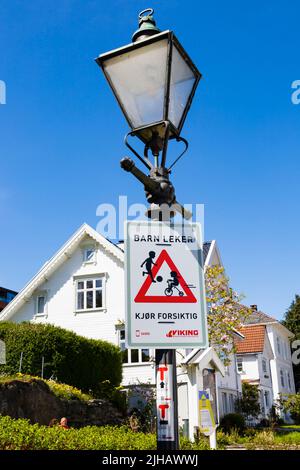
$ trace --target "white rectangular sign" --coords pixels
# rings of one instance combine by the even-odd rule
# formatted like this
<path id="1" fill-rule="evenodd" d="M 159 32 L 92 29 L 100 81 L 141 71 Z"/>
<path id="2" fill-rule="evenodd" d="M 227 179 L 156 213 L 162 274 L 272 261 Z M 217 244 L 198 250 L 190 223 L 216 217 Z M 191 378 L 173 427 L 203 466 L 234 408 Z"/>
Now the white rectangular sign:
<path id="1" fill-rule="evenodd" d="M 126 301 L 126 339 L 128 347 L 183 348 L 208 346 L 202 248 L 201 230 L 199 224 L 193 223 L 184 225 L 161 222 L 133 221 L 126 223 L 125 253 Z"/>

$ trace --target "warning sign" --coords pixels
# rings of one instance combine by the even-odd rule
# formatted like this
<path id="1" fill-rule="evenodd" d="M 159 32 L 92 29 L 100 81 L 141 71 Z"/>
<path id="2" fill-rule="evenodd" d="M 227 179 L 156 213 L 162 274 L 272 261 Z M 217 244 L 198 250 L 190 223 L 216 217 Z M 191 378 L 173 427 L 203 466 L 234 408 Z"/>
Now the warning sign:
<path id="1" fill-rule="evenodd" d="M 196 347 L 207 347 L 206 309 L 204 285 L 201 231 L 199 225 L 194 223 L 185 225 L 160 222 L 134 221 L 126 224 L 125 252 L 126 256 L 126 290 L 127 300 L 126 319 L 127 343 L 128 347 L 141 347 L 146 346 L 159 348 Z"/>
<path id="2" fill-rule="evenodd" d="M 196 303 L 197 299 L 194 295 L 177 268 L 165 249 L 163 249 L 160 253 L 154 265 L 153 269 L 151 268 L 145 281 L 135 298 L 135 302 L 166 303 Z M 158 275 L 161 267 L 164 262 L 166 262 L 170 271 L 170 279 L 167 280 L 167 286 L 162 295 L 146 295 L 153 281 L 154 282 L 163 282 L 163 277 Z"/>

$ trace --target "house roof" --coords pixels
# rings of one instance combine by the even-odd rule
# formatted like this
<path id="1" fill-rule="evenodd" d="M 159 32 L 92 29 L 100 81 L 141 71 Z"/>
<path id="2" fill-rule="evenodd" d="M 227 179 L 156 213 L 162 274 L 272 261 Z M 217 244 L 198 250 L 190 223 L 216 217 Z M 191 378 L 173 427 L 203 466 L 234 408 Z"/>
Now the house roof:
<path id="1" fill-rule="evenodd" d="M 278 327 L 287 334 L 290 338 L 294 337 L 294 334 L 284 326 L 281 322 L 274 318 L 268 315 L 261 311 L 252 311 L 251 315 L 245 320 L 245 326 L 250 327 L 248 326 L 257 325 L 275 325 Z"/>
<path id="2" fill-rule="evenodd" d="M 45 263 L 38 272 L 10 303 L 8 304 L 0 314 L 0 321 L 8 320 L 33 294 L 40 286 L 46 280 L 63 264 L 66 259 L 70 258 L 72 254 L 77 248 L 80 243 L 88 236 L 94 240 L 108 253 L 118 261 L 122 263 L 124 262 L 124 252 L 100 234 L 87 224 L 85 222 L 71 237 L 53 257 Z"/>
<path id="3" fill-rule="evenodd" d="M 249 316 L 245 322 L 245 324 L 262 324 L 278 322 L 279 321 L 270 316 L 266 314 L 261 311 L 252 311 L 251 315 Z"/>
<path id="4" fill-rule="evenodd" d="M 256 353 L 263 352 L 265 344 L 265 333 L 266 335 L 265 325 L 253 325 L 240 328 L 239 331 L 244 335 L 245 339 L 242 341 L 234 342 L 237 350 L 237 354 Z"/>
<path id="5" fill-rule="evenodd" d="M 211 245 L 212 245 L 212 242 L 210 241 L 206 242 L 204 242 L 203 245 L 203 260 L 205 264 Z"/>
<path id="6" fill-rule="evenodd" d="M 17 292 L 13 290 L 5 288 L 6 287 L 1 287 L 0 285 L 0 296 L 2 292 L 3 293 L 8 293 L 17 294 Z"/>
<path id="7" fill-rule="evenodd" d="M 223 363 L 216 352 L 213 347 L 209 347 L 205 349 L 200 349 L 194 350 L 187 356 L 185 358 L 182 362 L 183 365 L 198 365 L 202 370 L 210 364 L 212 364 L 216 370 L 220 372 L 222 376 L 225 376 L 225 368 Z"/>

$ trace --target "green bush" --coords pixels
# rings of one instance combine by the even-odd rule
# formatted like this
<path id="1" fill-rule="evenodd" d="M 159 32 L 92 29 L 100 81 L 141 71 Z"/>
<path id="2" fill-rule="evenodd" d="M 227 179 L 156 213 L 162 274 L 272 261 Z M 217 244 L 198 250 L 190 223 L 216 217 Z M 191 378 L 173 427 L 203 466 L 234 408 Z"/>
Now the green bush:
<path id="1" fill-rule="evenodd" d="M 154 434 L 133 433 L 127 426 L 106 426 L 100 427 L 90 426 L 79 429 L 72 429 L 66 430 L 57 426 L 53 427 L 40 426 L 36 424 L 32 425 L 26 420 L 22 419 L 15 420 L 9 417 L 0 417 L 0 450 L 141 450 L 145 449 L 148 450 L 155 449 L 156 445 L 156 438 Z"/>
<path id="2" fill-rule="evenodd" d="M 295 424 L 300 424 L 300 395 L 299 393 L 297 394 L 285 394 L 281 396 L 280 402 L 282 407 L 285 412 L 290 413 L 293 420 L 294 420 Z"/>
<path id="3" fill-rule="evenodd" d="M 102 427 L 90 426 L 78 429 L 70 429 L 66 430 L 57 426 L 53 427 L 40 426 L 36 424 L 31 425 L 28 420 L 22 419 L 15 420 L 9 417 L 0 417 L 0 451 L 3 450 L 156 450 L 156 435 L 150 433 L 132 432 L 128 426 L 104 426 Z M 181 450 L 192 450 L 209 449 L 208 439 L 203 437 L 196 443 L 192 444 L 186 439 L 181 439 Z"/>
<path id="4" fill-rule="evenodd" d="M 237 432 L 242 433 L 245 429 L 245 419 L 241 414 L 237 413 L 231 413 L 222 417 L 221 421 L 220 422 L 220 428 L 226 433 L 230 433 L 234 428 Z"/>
<path id="5" fill-rule="evenodd" d="M 0 325 L 0 339 L 4 340 L 6 345 L 6 364 L 0 366 L 0 373 L 13 374 L 18 373 L 21 352 L 23 352 L 22 373 L 37 376 L 41 375 L 42 356 L 44 359 L 44 377 L 49 378 L 54 375 L 58 381 L 78 388 L 85 392 L 89 392 L 96 396 L 101 396 L 101 383 L 108 380 L 112 386 L 116 387 L 120 384 L 122 376 L 121 350 L 116 346 L 104 341 L 87 339 L 67 330 L 47 324 L 34 324 L 26 322 L 19 324 L 4 321 Z"/>

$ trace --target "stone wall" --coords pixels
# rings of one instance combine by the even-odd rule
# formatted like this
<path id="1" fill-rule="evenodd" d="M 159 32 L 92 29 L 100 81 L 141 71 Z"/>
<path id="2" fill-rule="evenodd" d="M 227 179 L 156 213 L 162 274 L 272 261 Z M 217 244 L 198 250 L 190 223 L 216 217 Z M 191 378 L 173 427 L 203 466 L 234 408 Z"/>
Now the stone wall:
<path id="1" fill-rule="evenodd" d="M 114 425 L 121 424 L 124 419 L 121 412 L 114 407 L 109 401 L 103 399 L 93 400 L 86 402 L 78 400 L 68 400 L 59 398 L 53 394 L 46 383 L 40 380 L 33 379 L 27 382 L 15 380 L 0 385 L 0 414 L 4 416 L 8 415 L 15 419 L 20 418 L 24 418 L 29 419 L 31 423 L 38 423 L 42 425 L 48 425 L 53 418 L 67 417 L 70 426 L 75 427 L 80 427 L 90 425 Z"/>

